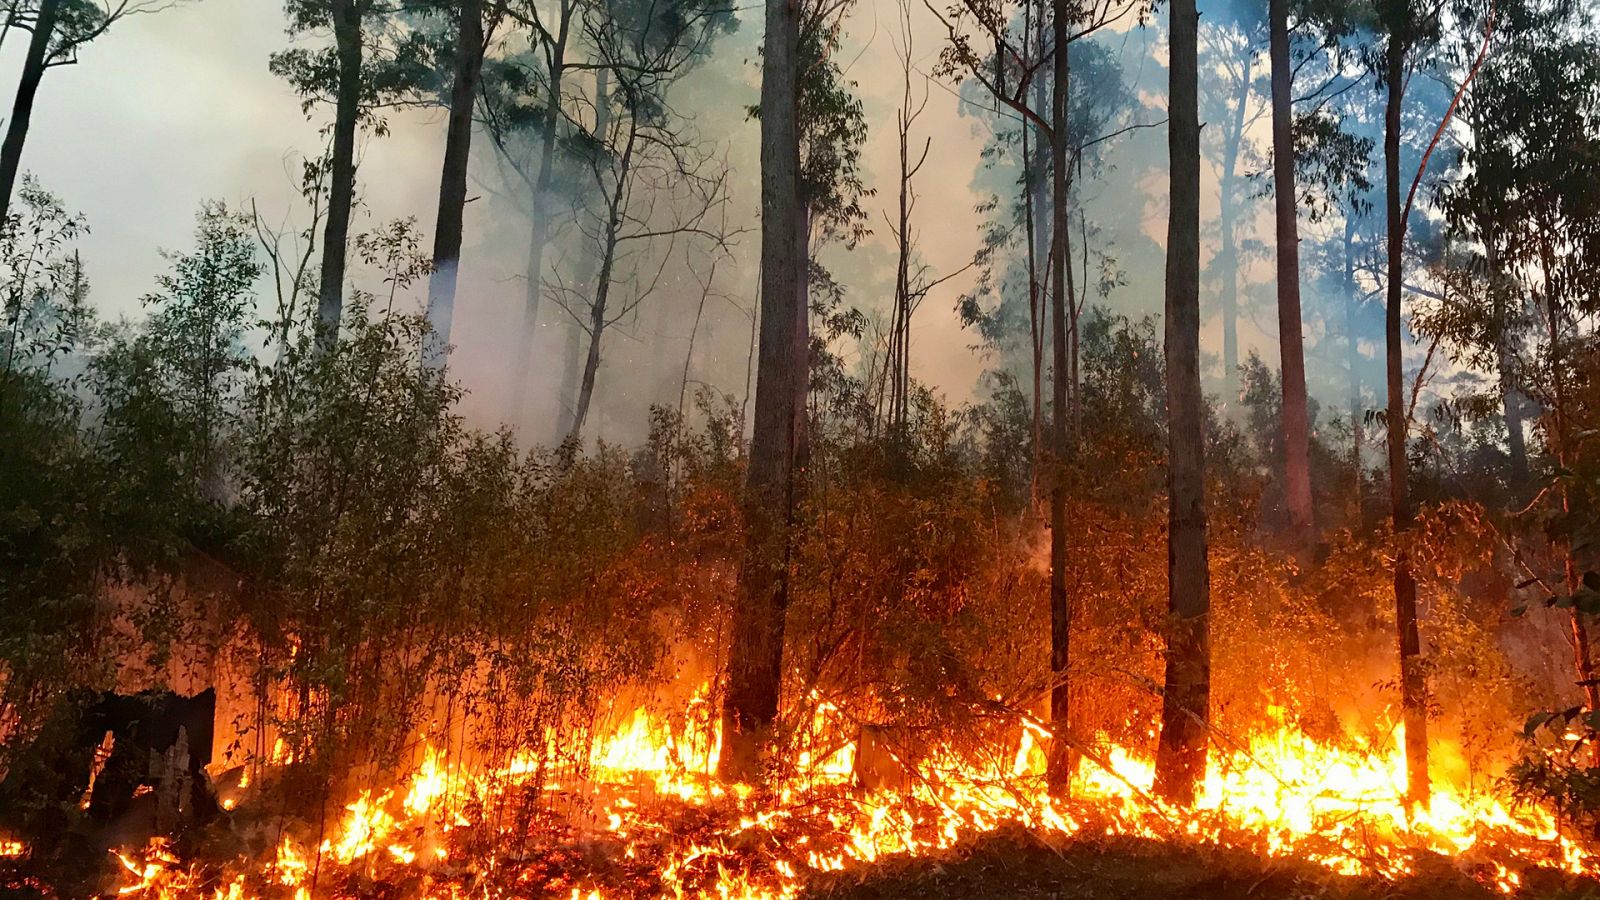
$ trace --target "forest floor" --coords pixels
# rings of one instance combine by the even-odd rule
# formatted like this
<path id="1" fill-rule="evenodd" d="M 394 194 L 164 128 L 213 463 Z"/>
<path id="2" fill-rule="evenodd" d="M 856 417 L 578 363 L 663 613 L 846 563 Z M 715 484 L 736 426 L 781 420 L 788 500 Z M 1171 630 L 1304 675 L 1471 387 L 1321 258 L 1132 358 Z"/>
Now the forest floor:
<path id="1" fill-rule="evenodd" d="M 1419 862 L 1416 873 L 1399 880 L 1340 876 L 1313 862 L 1288 859 L 1264 859 L 1244 851 L 1208 846 L 1178 846 L 1149 839 L 1125 837 L 1049 839 L 1019 828 L 1000 830 L 937 857 L 890 860 L 865 869 L 842 872 L 810 885 L 807 900 L 1267 900 L 1481 900 L 1507 896 L 1441 857 Z M 1512 897 L 1558 900 L 1600 900 L 1600 881 L 1567 877 L 1555 872 L 1525 873 L 1523 885 Z"/>

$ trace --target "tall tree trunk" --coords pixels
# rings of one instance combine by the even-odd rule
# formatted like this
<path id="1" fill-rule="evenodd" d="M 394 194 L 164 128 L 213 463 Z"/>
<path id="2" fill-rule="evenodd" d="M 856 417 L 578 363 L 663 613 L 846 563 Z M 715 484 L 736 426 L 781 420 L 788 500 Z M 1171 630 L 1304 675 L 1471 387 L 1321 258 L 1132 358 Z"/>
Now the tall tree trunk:
<path id="1" fill-rule="evenodd" d="M 544 255 L 549 242 L 551 202 L 550 196 L 565 68 L 565 53 L 570 31 L 571 1 L 563 0 L 559 6 L 560 19 L 547 73 L 547 95 L 543 115 L 538 168 L 533 189 L 529 244 L 525 271 L 526 289 L 523 320 L 518 340 L 508 412 L 513 420 L 526 410 L 533 352 L 543 294 L 543 271 Z"/>
<path id="2" fill-rule="evenodd" d="M 798 502 L 804 481 L 802 472 L 809 464 L 809 391 L 810 335 L 809 277 L 811 263 L 810 226 L 810 199 L 801 188 L 794 208 L 796 217 L 794 236 L 797 274 L 793 310 L 795 319 L 792 343 L 792 370 L 802 374 L 792 380 L 794 394 L 793 459 L 791 465 L 794 472 L 791 482 L 791 504 Z"/>
<path id="3" fill-rule="evenodd" d="M 1358 293 L 1354 273 L 1354 251 L 1355 221 L 1347 210 L 1345 217 L 1343 240 L 1343 279 L 1349 409 L 1352 435 L 1353 505 L 1351 522 L 1357 525 L 1364 525 L 1364 484 L 1362 443 L 1365 428 L 1362 395 L 1361 355 L 1359 351 Z"/>
<path id="4" fill-rule="evenodd" d="M 3 143 L 0 147 L 0 223 L 6 219 L 19 170 L 21 156 L 26 137 L 37 92 L 45 72 L 50 43 L 58 17 L 61 0 L 41 0 L 32 35 L 25 55 L 22 73 L 18 83 L 12 113 Z"/>
<path id="5" fill-rule="evenodd" d="M 1157 752 L 1155 792 L 1175 803 L 1191 805 L 1206 769 L 1209 705 L 1209 584 L 1204 483 L 1204 409 L 1199 377 L 1199 209 L 1200 175 L 1197 42 L 1198 21 L 1195 0 L 1172 0 L 1170 15 L 1169 126 L 1170 205 L 1165 282 L 1165 344 L 1168 420 L 1169 551 L 1168 555 L 1169 609 L 1161 733 Z"/>
<path id="6" fill-rule="evenodd" d="M 1072 4 L 1064 0 L 1052 0 L 1054 63 L 1051 103 L 1052 121 L 1052 238 L 1050 252 L 1052 287 L 1051 324 L 1053 349 L 1051 475 L 1051 568 L 1050 589 L 1052 690 L 1050 700 L 1051 726 L 1058 738 L 1051 743 L 1047 764 L 1047 784 L 1052 795 L 1062 796 L 1070 791 L 1072 770 L 1069 668 L 1071 611 L 1066 589 L 1066 460 L 1069 436 L 1067 320 L 1068 224 L 1067 103 L 1070 72 L 1068 37 Z"/>
<path id="7" fill-rule="evenodd" d="M 1240 402 L 1238 343 L 1237 329 L 1239 264 L 1237 241 L 1237 200 L 1238 186 L 1237 169 L 1251 84 L 1254 53 L 1247 53 L 1241 77 L 1234 115 L 1227 137 L 1219 189 L 1219 221 L 1223 256 L 1220 274 L 1223 280 L 1221 299 L 1223 334 L 1223 399 L 1226 406 L 1231 407 Z"/>
<path id="8" fill-rule="evenodd" d="M 1029 247 L 1030 351 L 1032 366 L 1033 421 L 1032 478 L 1033 501 L 1038 502 L 1044 456 L 1042 381 L 1044 369 L 1044 351 L 1047 293 L 1038 272 L 1039 261 L 1048 259 L 1047 230 L 1043 225 L 1047 210 L 1045 168 L 1047 138 L 1043 130 L 1026 124 L 1023 130 L 1033 132 L 1032 157 L 1024 154 L 1026 202 Z M 1035 109 L 1043 108 L 1047 100 L 1042 78 L 1035 78 L 1033 88 Z M 1045 46 L 1042 17 L 1036 26 L 1038 48 L 1042 57 Z"/>
<path id="9" fill-rule="evenodd" d="M 797 403 L 808 374 L 796 361 L 796 332 L 801 313 L 793 308 L 802 296 L 800 282 L 805 276 L 794 229 L 800 221 L 799 140 L 797 125 L 797 61 L 799 37 L 799 0 L 767 0 L 761 96 L 762 238 L 760 337 L 754 425 L 748 465 L 746 507 L 746 548 L 740 592 L 733 614 L 727 689 L 723 709 L 723 742 L 718 774 L 727 781 L 749 781 L 761 777 L 763 751 L 770 741 L 779 706 L 785 617 L 788 598 L 789 533 L 794 513 Z"/>
<path id="10" fill-rule="evenodd" d="M 1479 228 L 1485 248 L 1485 259 L 1494 319 L 1496 360 L 1503 418 L 1507 433 L 1510 462 L 1510 478 L 1514 491 L 1520 491 L 1528 480 L 1528 459 L 1520 403 L 1520 394 L 1516 386 L 1513 364 L 1511 325 L 1512 312 L 1504 274 L 1501 270 L 1498 252 L 1498 234 L 1491 218 L 1485 215 Z"/>
<path id="11" fill-rule="evenodd" d="M 1288 34 L 1288 0 L 1269 0 L 1274 190 L 1276 221 L 1277 290 L 1282 392 L 1282 423 L 1285 433 L 1285 486 L 1293 543 L 1302 550 L 1310 546 L 1314 527 L 1309 464 L 1309 416 L 1306 386 L 1301 309 L 1296 185 L 1291 102 L 1292 75 Z"/>
<path id="12" fill-rule="evenodd" d="M 335 119 L 331 160 L 329 205 L 324 231 L 317 316 L 318 346 L 325 348 L 337 342 L 341 314 L 350 220 L 354 201 L 355 139 L 360 110 L 362 51 L 361 13 L 356 0 L 332 0 L 331 15 L 338 61 Z"/>
<path id="13" fill-rule="evenodd" d="M 1552 226 L 1546 225 L 1539 244 L 1540 260 L 1544 275 L 1547 337 L 1549 348 L 1553 406 L 1547 413 L 1548 445 L 1559 469 L 1566 469 L 1568 464 L 1567 440 L 1569 408 L 1562 331 L 1561 301 L 1556 259 L 1549 237 Z M 1577 681 L 1582 688 L 1586 705 L 1590 711 L 1600 710 L 1600 686 L 1595 679 L 1591 642 L 1585 613 L 1574 605 L 1570 610 L 1570 630 Z M 1577 593 L 1582 585 L 1573 544 L 1569 536 L 1564 557 L 1565 586 L 1569 595 Z M 1564 481 L 1559 485 L 1562 514 L 1571 514 L 1570 494 Z M 1590 743 L 1590 766 L 1600 767 L 1600 743 Z"/>
<path id="14" fill-rule="evenodd" d="M 1393 578 L 1407 769 L 1407 803 L 1426 807 L 1430 795 L 1426 711 L 1426 683 L 1420 653 L 1415 582 L 1410 568 L 1408 536 L 1413 516 L 1409 497 L 1407 448 L 1408 426 L 1403 377 L 1402 307 L 1404 226 L 1400 181 L 1400 146 L 1406 42 L 1391 33 L 1386 66 L 1387 97 L 1384 141 L 1388 256 L 1386 295 L 1387 436 L 1392 524 L 1396 548 Z"/>
<path id="15" fill-rule="evenodd" d="M 457 45 L 444 157 L 442 169 L 427 309 L 429 323 L 432 329 L 424 356 L 424 364 L 437 371 L 444 368 L 449 350 L 461 249 L 474 109 L 485 49 L 482 0 L 460 0 Z"/>

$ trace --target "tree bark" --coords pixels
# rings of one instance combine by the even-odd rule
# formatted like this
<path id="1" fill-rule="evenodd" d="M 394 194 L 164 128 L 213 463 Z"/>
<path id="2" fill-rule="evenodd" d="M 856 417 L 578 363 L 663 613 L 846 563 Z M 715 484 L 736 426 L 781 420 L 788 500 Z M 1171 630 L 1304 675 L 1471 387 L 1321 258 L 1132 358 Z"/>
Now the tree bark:
<path id="1" fill-rule="evenodd" d="M 1200 175 L 1197 43 L 1198 19 L 1195 0 L 1173 0 L 1170 12 L 1169 125 L 1170 204 L 1165 285 L 1165 344 L 1168 418 L 1169 560 L 1169 616 L 1161 734 L 1157 752 L 1155 792 L 1175 803 L 1191 805 L 1206 768 L 1209 704 L 1209 584 L 1204 486 L 1204 410 L 1199 377 L 1199 209 Z"/>
<path id="2" fill-rule="evenodd" d="M 32 35 L 25 55 L 22 73 L 16 91 L 11 118 L 8 124 L 4 142 L 0 146 L 0 223 L 9 215 L 9 204 L 19 172 L 20 161 L 38 89 L 46 69 L 50 42 L 58 17 L 61 0 L 41 0 Z"/>
<path id="3" fill-rule="evenodd" d="M 770 744 L 779 707 L 785 618 L 788 597 L 789 534 L 794 512 L 798 413 L 795 407 L 808 373 L 796 363 L 796 334 L 801 312 L 793 308 L 802 296 L 799 282 L 805 277 L 794 228 L 801 221 L 797 113 L 798 0 L 767 0 L 761 96 L 761 284 L 760 335 L 754 425 L 748 465 L 746 500 L 746 544 L 740 591 L 733 613 L 728 680 L 723 709 L 723 741 L 718 774 L 728 781 L 751 781 L 761 777 L 763 750 Z"/>
<path id="4" fill-rule="evenodd" d="M 355 139 L 360 110 L 362 51 L 361 15 L 357 0 L 332 0 L 331 13 L 338 63 L 335 118 L 330 173 L 330 190 L 328 214 L 325 222 L 320 278 L 317 325 L 318 347 L 328 348 L 337 342 L 341 314 L 350 218 L 354 201 Z"/>
<path id="5" fill-rule="evenodd" d="M 1301 308 L 1296 188 L 1294 171 L 1295 157 L 1292 134 L 1291 65 L 1288 34 L 1288 0 L 1269 0 L 1274 188 L 1276 220 L 1277 289 L 1282 391 L 1282 423 L 1285 433 L 1285 484 L 1292 543 L 1302 550 L 1310 546 L 1314 528 L 1309 462 L 1309 417 L 1305 373 Z"/>
<path id="6" fill-rule="evenodd" d="M 424 356 L 424 364 L 436 371 L 444 369 L 449 351 L 463 231 L 473 114 L 485 51 L 482 0 L 461 0 L 455 61 L 444 157 L 442 169 L 427 309 L 431 330 Z"/>
<path id="7" fill-rule="evenodd" d="M 1386 294 L 1387 436 L 1392 524 L 1396 546 L 1393 577 L 1407 772 L 1407 804 L 1426 807 L 1430 795 L 1426 711 L 1426 683 L 1420 652 L 1415 581 L 1411 572 L 1407 542 L 1413 515 L 1409 498 L 1407 446 L 1408 434 L 1407 408 L 1404 389 L 1402 314 L 1404 222 L 1400 190 L 1400 146 L 1406 43 L 1392 32 L 1386 61 L 1385 162 L 1388 264 Z"/>

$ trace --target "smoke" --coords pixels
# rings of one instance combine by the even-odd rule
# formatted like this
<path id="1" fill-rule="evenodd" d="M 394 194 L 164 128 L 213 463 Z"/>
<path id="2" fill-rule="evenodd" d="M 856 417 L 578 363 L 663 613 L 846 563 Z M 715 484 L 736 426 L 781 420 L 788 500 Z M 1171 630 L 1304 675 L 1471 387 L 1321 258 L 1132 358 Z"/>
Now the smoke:
<path id="1" fill-rule="evenodd" d="M 257 0 L 209 0 L 127 20 L 86 50 L 79 65 L 50 70 L 43 86 L 22 166 L 91 222 L 81 249 L 94 285 L 94 303 L 108 318 L 139 315 L 138 300 L 164 266 L 159 251 L 187 247 L 195 206 L 204 199 L 256 200 L 268 220 L 289 217 L 297 205 L 298 158 L 322 152 L 327 111 L 315 108 L 308 120 L 291 88 L 267 72 L 267 55 L 287 45 L 280 7 Z M 716 40 L 706 61 L 672 90 L 671 105 L 726 157 L 731 171 L 728 226 L 743 230 L 702 308 L 703 286 L 680 244 L 656 294 L 608 331 L 586 436 L 625 443 L 644 437 L 650 404 L 676 405 L 679 393 L 745 396 L 759 248 L 759 125 L 746 115 L 759 90 L 760 17 L 743 8 L 739 29 Z M 528 218 L 480 131 L 474 149 L 453 333 L 452 370 L 470 392 L 463 408 L 475 424 L 490 427 L 508 419 L 530 443 L 556 441 L 569 402 L 563 398 L 573 317 L 547 299 L 543 304 L 524 399 L 518 404 L 514 362 L 527 294 Z M 1122 281 L 1094 301 L 1133 316 L 1160 313 L 1165 225 L 1164 37 L 1157 17 L 1143 27 L 1129 20 L 1096 38 L 1121 68 L 1126 86 L 1144 107 L 1142 126 L 1108 142 L 1104 167 L 1082 181 L 1080 199 L 1094 228 L 1093 249 L 1112 258 Z M 992 125 L 962 106 L 959 87 L 932 77 L 945 30 L 920 4 L 912 4 L 913 77 L 929 76 L 929 102 L 912 139 L 931 138 L 930 157 L 916 180 L 916 249 L 936 278 L 966 266 L 981 245 L 985 203 L 997 187 L 980 156 Z M 870 236 L 853 250 L 830 246 L 818 256 L 847 288 L 846 301 L 874 317 L 892 302 L 894 251 L 884 214 L 896 201 L 898 152 L 893 124 L 901 93 L 900 62 L 891 50 L 894 8 L 866 0 L 848 18 L 841 65 L 862 100 L 870 129 L 863 155 Z M 363 138 L 355 233 L 407 216 L 431 232 L 444 136 L 443 110 L 417 109 L 387 113 L 388 136 Z M 982 398 L 980 375 L 995 362 L 975 349 L 979 336 L 961 326 L 956 300 L 973 286 L 976 272 L 964 273 L 939 286 L 922 304 L 913 323 L 912 374 L 954 404 Z M 1271 241 L 1241 265 L 1240 358 L 1254 350 L 1275 367 L 1277 339 L 1271 307 Z M 1241 190 L 1243 232 L 1259 243 L 1270 236 L 1270 205 L 1256 181 Z M 1210 156 L 1203 167 L 1204 262 L 1216 252 L 1219 173 Z M 1216 284 L 1202 285 L 1203 349 L 1214 358 L 1222 346 Z M 1312 353 L 1312 383 L 1342 410 L 1347 396 L 1335 366 Z M 551 249 L 558 279 L 577 279 L 579 262 L 567 242 Z M 1264 153 L 1270 122 L 1262 116 L 1247 128 L 1247 140 Z M 21 43 L 11 42 L 0 56 L 0 71 L 18 71 Z M 1221 383 L 1220 360 L 1208 371 L 1208 390 Z M 419 284 L 406 300 L 420 310 L 426 287 Z M 692 328 L 695 351 L 683 379 Z M 1307 272 L 1308 293 L 1320 290 Z"/>

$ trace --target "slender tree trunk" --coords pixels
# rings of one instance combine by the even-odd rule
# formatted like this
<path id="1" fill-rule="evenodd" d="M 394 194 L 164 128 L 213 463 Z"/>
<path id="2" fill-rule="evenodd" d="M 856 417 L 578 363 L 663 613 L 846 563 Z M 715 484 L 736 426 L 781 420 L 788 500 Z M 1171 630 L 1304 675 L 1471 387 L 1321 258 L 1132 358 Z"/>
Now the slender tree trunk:
<path id="1" fill-rule="evenodd" d="M 1511 324 L 1512 312 L 1504 275 L 1500 267 L 1497 230 L 1489 216 L 1485 216 L 1480 227 L 1481 236 L 1485 246 L 1485 258 L 1494 319 L 1496 357 L 1503 418 L 1506 429 L 1511 467 L 1510 478 L 1514 491 L 1519 491 L 1528 480 L 1528 459 L 1520 403 L 1513 367 Z"/>
<path id="2" fill-rule="evenodd" d="M 788 596 L 789 533 L 794 513 L 798 412 L 795 408 L 808 374 L 796 361 L 796 331 L 803 312 L 793 308 L 803 295 L 799 282 L 805 277 L 794 228 L 801 222 L 797 112 L 798 0 L 767 0 L 761 97 L 762 239 L 760 342 L 753 434 L 748 465 L 746 507 L 746 551 L 731 632 L 728 684 L 723 707 L 723 744 L 719 764 L 719 776 L 730 781 L 753 781 L 762 775 L 762 752 L 770 742 L 779 707 L 785 618 Z"/>
<path id="3" fill-rule="evenodd" d="M 1386 292 L 1387 435 L 1392 523 L 1395 542 L 1394 585 L 1407 770 L 1407 803 L 1426 807 L 1430 796 L 1426 711 L 1426 682 L 1420 652 L 1415 581 L 1410 568 L 1408 537 L 1413 515 L 1409 497 L 1407 448 L 1408 426 L 1404 387 L 1402 313 L 1404 224 L 1400 182 L 1400 144 L 1406 43 L 1391 34 L 1386 76 L 1387 95 L 1384 144 L 1385 160 L 1388 264 Z"/>
<path id="4" fill-rule="evenodd" d="M 1239 265 L 1237 241 L 1237 221 L 1238 189 L 1237 168 L 1251 83 L 1254 54 L 1248 53 L 1245 60 L 1233 120 L 1228 131 L 1219 189 L 1219 220 L 1223 255 L 1221 276 L 1223 281 L 1221 300 L 1223 332 L 1223 403 L 1230 408 L 1240 400 L 1237 322 Z"/>
<path id="5" fill-rule="evenodd" d="M 603 333 L 608 324 L 609 295 L 613 286 L 615 259 L 624 217 L 638 133 L 638 120 L 636 114 L 630 114 L 628 122 L 628 136 L 615 170 L 616 178 L 611 194 L 607 199 L 607 215 L 600 267 L 595 286 L 595 294 L 589 303 L 590 320 L 588 329 L 589 343 L 575 402 L 572 423 L 565 439 L 574 442 L 581 441 L 582 431 L 591 405 L 601 352 Z"/>
<path id="6" fill-rule="evenodd" d="M 1559 468 L 1564 469 L 1568 466 L 1567 441 L 1567 419 L 1570 413 L 1567 395 L 1567 383 L 1561 322 L 1561 301 L 1558 285 L 1557 265 L 1547 228 L 1540 242 L 1541 267 L 1544 273 L 1547 338 L 1549 347 L 1553 407 L 1547 415 L 1550 450 Z M 1585 613 L 1575 606 L 1568 611 L 1575 672 L 1589 711 L 1600 710 L 1600 687 L 1595 678 L 1591 643 Z M 1564 573 L 1567 592 L 1575 595 L 1582 586 L 1571 538 L 1568 537 L 1564 557 Z M 1571 514 L 1570 493 L 1563 482 L 1559 487 L 1562 513 Z M 1590 744 L 1590 766 L 1600 767 L 1600 744 Z"/>
<path id="7" fill-rule="evenodd" d="M 1157 752 L 1155 792 L 1177 804 L 1191 805 L 1206 768 L 1209 707 L 1209 584 L 1204 483 L 1204 411 L 1199 376 L 1199 210 L 1200 176 L 1197 41 L 1198 21 L 1195 0 L 1172 0 L 1170 15 L 1169 124 L 1170 205 L 1165 286 L 1165 344 L 1168 418 L 1169 560 L 1169 615 L 1161 733 Z"/>
<path id="8" fill-rule="evenodd" d="M 61 0 L 41 0 L 32 35 L 25 55 L 22 73 L 17 86 L 12 113 L 3 143 L 0 147 L 0 222 L 4 222 L 9 213 L 9 205 L 18 175 L 21 157 L 37 92 L 45 72 L 50 43 L 58 17 Z"/>
<path id="9" fill-rule="evenodd" d="M 1285 433 L 1285 486 L 1293 543 L 1302 550 L 1310 546 L 1314 529 L 1309 460 L 1309 415 L 1306 385 L 1301 308 L 1295 158 L 1292 135 L 1291 78 L 1288 31 L 1288 0 L 1269 0 L 1274 188 L 1276 220 L 1277 289 L 1282 391 L 1282 422 Z"/>
<path id="10" fill-rule="evenodd" d="M 341 314 L 349 228 L 354 200 L 355 140 L 360 108 L 362 53 L 361 13 L 356 0 L 332 0 L 331 14 L 338 61 L 335 118 L 331 161 L 329 206 L 324 228 L 318 307 L 318 346 L 326 348 L 337 342 Z"/>
<path id="11" fill-rule="evenodd" d="M 533 353 L 543 295 L 544 254 L 549 242 L 551 209 L 550 195 L 565 68 L 565 52 L 570 30 L 571 0 L 563 0 L 559 7 L 560 18 L 547 75 L 548 92 L 543 113 L 538 168 L 533 189 L 529 243 L 526 266 L 526 293 L 523 318 L 516 355 L 509 411 L 513 418 L 520 416 L 526 408 Z"/>
<path id="12" fill-rule="evenodd" d="M 1362 396 L 1361 356 L 1359 350 L 1359 327 L 1357 311 L 1357 288 L 1354 276 L 1354 255 L 1353 250 L 1355 222 L 1347 211 L 1344 225 L 1343 248 L 1343 278 L 1349 410 L 1352 434 L 1353 506 L 1351 522 L 1364 526 L 1364 509 L 1363 436 L 1365 427 Z"/>
<path id="13" fill-rule="evenodd" d="M 432 329 L 424 356 L 424 364 L 436 371 L 444 369 L 449 351 L 464 225 L 464 213 L 474 109 L 485 49 L 482 0 L 462 0 L 459 11 L 457 46 L 440 190 L 427 309 Z"/>
<path id="14" fill-rule="evenodd" d="M 1070 792 L 1073 763 L 1069 681 L 1071 611 L 1066 589 L 1066 458 L 1069 440 L 1067 319 L 1068 211 L 1067 104 L 1070 70 L 1068 42 L 1071 4 L 1065 0 L 1052 0 L 1052 24 L 1055 53 L 1051 102 L 1052 122 L 1052 195 L 1051 216 L 1053 237 L 1050 247 L 1052 290 L 1051 321 L 1053 352 L 1050 497 L 1051 525 L 1051 572 L 1050 587 L 1052 691 L 1050 699 L 1051 727 L 1059 737 L 1051 743 L 1047 764 L 1047 784 L 1052 795 L 1063 796 Z"/>
<path id="15" fill-rule="evenodd" d="M 1042 220 L 1047 208 L 1045 201 L 1045 134 L 1030 125 L 1024 125 L 1024 155 L 1029 277 L 1030 327 L 1030 353 L 1032 364 L 1033 427 L 1032 432 L 1032 485 L 1033 501 L 1038 502 L 1042 463 L 1044 457 L 1042 384 L 1044 367 L 1043 352 L 1047 295 L 1038 273 L 1038 261 L 1048 256 Z M 1034 108 L 1043 108 L 1045 101 L 1043 79 L 1036 78 L 1034 82 Z M 1040 54 L 1044 49 L 1043 28 L 1041 22 L 1036 25 Z M 1031 132 L 1033 136 L 1032 156 L 1028 152 L 1027 135 Z"/>

